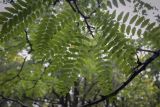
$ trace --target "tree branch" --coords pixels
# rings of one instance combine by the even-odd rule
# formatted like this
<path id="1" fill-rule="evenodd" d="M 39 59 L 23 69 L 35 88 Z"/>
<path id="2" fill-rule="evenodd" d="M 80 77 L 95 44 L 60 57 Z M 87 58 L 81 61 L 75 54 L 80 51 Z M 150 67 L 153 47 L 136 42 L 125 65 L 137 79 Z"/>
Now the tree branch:
<path id="1" fill-rule="evenodd" d="M 136 52 L 137 62 L 138 65 L 134 68 L 134 70 L 139 68 L 142 64 L 142 63 L 139 58 Z"/>
<path id="2" fill-rule="evenodd" d="M 34 83 L 32 87 L 27 88 L 27 90 L 31 90 L 31 89 L 35 88 L 39 81 L 40 80 L 41 80 L 45 72 L 48 67 L 44 67 L 44 68 L 39 77 L 37 78 L 39 79 L 32 80 Z"/>
<path id="3" fill-rule="evenodd" d="M 29 39 L 28 35 L 28 31 L 26 29 L 24 30 L 26 38 L 26 42 L 27 42 L 30 48 L 30 51 L 29 49 L 28 54 L 30 54 L 33 50 L 32 46 L 33 48 L 32 44 Z"/>
<path id="4" fill-rule="evenodd" d="M 155 51 L 143 49 L 140 48 L 136 50 L 138 51 L 142 51 L 151 53 L 155 53 Z"/>
<path id="5" fill-rule="evenodd" d="M 79 8 L 77 4 L 77 0 L 72 0 L 73 3 L 75 7 L 75 9 L 71 3 L 71 0 L 65 0 L 68 2 L 66 3 L 70 3 L 69 4 L 73 10 L 74 11 L 79 13 L 82 18 L 83 18 L 87 28 L 92 37 L 94 38 L 93 31 L 91 30 L 95 27 L 92 27 L 89 23 L 87 19 L 89 19 L 89 17 L 84 15 Z M 95 11 L 94 10 L 94 12 L 95 12 Z"/>
<path id="6" fill-rule="evenodd" d="M 72 4 L 71 4 L 70 0 L 66 0 L 67 2 L 70 6 L 75 13 L 76 11 L 76 10 Z"/>
<path id="7" fill-rule="evenodd" d="M 19 100 L 14 99 L 5 97 L 6 96 L 0 95 L 1 98 L 8 101 L 12 101 L 16 103 L 21 105 L 23 107 L 28 107 L 28 106 L 24 104 L 24 103 Z"/>
<path id="8" fill-rule="evenodd" d="M 56 0 L 53 2 L 53 6 L 55 6 L 59 1 L 60 3 L 60 0 Z"/>
<path id="9" fill-rule="evenodd" d="M 130 83 L 136 76 L 144 70 L 145 70 L 147 66 L 160 56 L 160 50 L 157 51 L 149 58 L 144 62 L 142 64 L 139 68 L 140 69 L 134 69 L 133 73 L 132 73 L 126 81 L 118 88 L 116 90 L 105 96 L 104 96 L 101 98 L 93 102 L 83 105 L 81 106 L 84 107 L 85 107 L 100 103 L 101 102 L 110 98 L 111 97 L 115 96 L 116 95 Z"/>
<path id="10" fill-rule="evenodd" d="M 25 97 L 25 98 L 31 101 L 40 102 L 45 103 L 56 104 L 60 104 L 58 102 L 54 102 L 49 99 L 46 98 L 42 99 L 36 99 L 26 96 Z"/>

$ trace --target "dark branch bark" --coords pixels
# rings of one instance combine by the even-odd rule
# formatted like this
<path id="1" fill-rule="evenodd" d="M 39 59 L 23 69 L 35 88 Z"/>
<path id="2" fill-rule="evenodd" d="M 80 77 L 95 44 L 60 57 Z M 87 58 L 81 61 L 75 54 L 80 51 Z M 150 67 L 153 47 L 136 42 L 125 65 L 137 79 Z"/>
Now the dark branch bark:
<path id="1" fill-rule="evenodd" d="M 30 54 L 33 50 L 32 46 L 33 48 L 32 44 L 29 39 L 28 35 L 28 31 L 27 30 L 23 31 L 25 32 L 26 40 L 26 41 L 28 44 L 30 48 L 30 51 L 29 49 L 28 54 Z"/>
<path id="2" fill-rule="evenodd" d="M 59 1 L 60 3 L 60 0 L 59 0 L 55 0 L 53 4 L 54 7 Z"/>
<path id="3" fill-rule="evenodd" d="M 92 29 L 95 28 L 91 26 L 88 21 L 89 17 L 83 14 L 77 4 L 77 0 L 72 0 L 73 3 L 75 7 L 73 7 L 72 3 L 71 5 L 71 0 L 66 0 L 69 4 L 73 10 L 74 11 L 80 14 L 80 15 L 83 19 L 85 23 L 88 30 L 88 31 L 93 38 L 94 38 L 93 32 Z M 94 12 L 95 12 L 95 11 L 94 10 Z"/>
<path id="4" fill-rule="evenodd" d="M 66 0 L 67 2 L 70 6 L 75 13 L 76 11 L 76 10 L 72 4 L 71 4 L 70 0 Z"/>
<path id="5" fill-rule="evenodd" d="M 12 101 L 16 103 L 21 105 L 23 107 L 30 107 L 24 104 L 24 103 L 19 100 L 14 99 L 6 97 L 2 95 L 0 95 L 1 98 L 8 101 Z"/>
<path id="6" fill-rule="evenodd" d="M 73 98 L 72 107 L 77 107 L 78 103 L 79 93 L 79 80 L 74 82 L 74 86 L 73 93 L 74 91 Z"/>
<path id="7" fill-rule="evenodd" d="M 155 53 L 155 51 L 143 49 L 140 48 L 136 50 L 138 51 L 142 51 L 146 52 Z"/>
<path id="8" fill-rule="evenodd" d="M 159 50 L 155 52 L 154 53 L 150 58 L 149 58 L 138 68 L 137 69 L 135 68 L 133 72 L 125 82 L 118 88 L 114 91 L 107 95 L 102 97 L 102 98 L 90 103 L 83 105 L 81 106 L 84 107 L 85 107 L 100 103 L 101 102 L 110 98 L 111 97 L 115 96 L 116 95 L 128 85 L 136 76 L 144 70 L 145 70 L 147 66 L 157 58 L 160 56 L 160 50 Z"/>

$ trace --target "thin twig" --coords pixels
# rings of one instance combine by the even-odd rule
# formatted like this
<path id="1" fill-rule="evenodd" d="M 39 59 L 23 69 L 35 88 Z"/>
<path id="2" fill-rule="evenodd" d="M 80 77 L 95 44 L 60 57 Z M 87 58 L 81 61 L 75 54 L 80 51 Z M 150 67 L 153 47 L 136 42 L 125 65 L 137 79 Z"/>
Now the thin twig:
<path id="1" fill-rule="evenodd" d="M 39 78 L 33 81 L 34 83 L 32 87 L 26 89 L 26 90 L 30 90 L 34 88 L 35 88 L 39 81 L 40 80 L 41 80 L 44 73 L 43 71 L 42 73 L 41 73 Z"/>
<path id="2" fill-rule="evenodd" d="M 28 31 L 26 30 L 24 30 L 26 39 L 26 41 L 28 44 L 30 48 L 30 50 L 28 52 L 29 55 L 33 50 L 32 46 L 33 48 L 32 44 L 29 39 L 28 35 Z"/>
<path id="3" fill-rule="evenodd" d="M 53 4 L 54 7 L 59 1 L 60 3 L 60 0 L 59 0 L 55 0 Z"/>
<path id="4" fill-rule="evenodd" d="M 26 90 L 30 90 L 34 88 L 35 88 L 39 81 L 40 80 L 41 80 L 47 68 L 48 67 L 44 67 L 44 69 L 40 75 L 40 77 L 38 79 L 32 80 L 34 83 L 32 87 L 26 89 Z"/>
<path id="5" fill-rule="evenodd" d="M 138 67 L 142 65 L 142 63 L 139 58 L 137 54 L 136 52 L 137 60 Z"/>
<path id="6" fill-rule="evenodd" d="M 21 79 L 20 74 L 22 71 L 24 67 L 27 57 L 25 57 L 20 68 L 20 69 L 16 75 L 11 78 L 6 80 L 2 83 L 0 85 L 3 85 L 13 80 L 18 77 L 19 78 Z"/>
<path id="7" fill-rule="evenodd" d="M 23 107 L 30 107 L 24 104 L 24 103 L 19 100 L 14 99 L 6 97 L 2 95 L 0 95 L 1 98 L 8 101 L 12 101 L 16 103 L 21 105 Z"/>
<path id="8" fill-rule="evenodd" d="M 98 8 L 102 7 L 101 6 L 101 1 L 99 0 L 97 0 Z"/>
<path id="9" fill-rule="evenodd" d="M 71 4 L 70 0 L 66 0 L 67 2 L 70 6 L 75 13 L 76 11 L 76 10 L 72 4 Z"/>
<path id="10" fill-rule="evenodd" d="M 72 0 L 73 3 L 74 5 L 74 6 L 72 5 L 70 0 L 66 0 L 68 4 L 68 2 L 72 9 L 73 9 L 73 11 L 74 11 L 80 14 L 80 15 L 83 19 L 90 34 L 91 34 L 92 37 L 94 38 L 93 31 L 92 30 L 94 27 L 91 26 L 91 25 L 89 24 L 88 19 L 90 18 L 82 13 L 77 4 L 77 0 Z M 74 6 L 75 6 L 75 7 Z"/>
<path id="11" fill-rule="evenodd" d="M 151 53 L 155 53 L 157 51 L 148 50 L 139 48 L 139 49 L 136 50 L 138 51 L 142 51 Z"/>
<path id="12" fill-rule="evenodd" d="M 51 104 L 60 104 L 58 102 L 54 102 L 46 98 L 42 99 L 36 99 L 26 96 L 23 97 L 31 101 L 39 102 L 46 103 L 46 102 Z M 48 101 L 46 101 L 46 100 L 47 100 Z"/>

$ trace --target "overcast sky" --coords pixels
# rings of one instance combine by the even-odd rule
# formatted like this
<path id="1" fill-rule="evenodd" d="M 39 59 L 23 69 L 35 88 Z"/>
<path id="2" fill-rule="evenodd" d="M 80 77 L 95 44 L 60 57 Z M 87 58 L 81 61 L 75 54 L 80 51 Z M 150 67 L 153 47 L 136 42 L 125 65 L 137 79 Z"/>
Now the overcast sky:
<path id="1" fill-rule="evenodd" d="M 155 21 L 155 17 L 154 16 L 158 14 L 160 14 L 160 5 L 160 0 L 141 0 L 148 3 L 152 5 L 153 6 L 157 6 L 155 7 L 159 9 L 158 11 L 156 11 L 154 10 L 155 15 L 154 13 L 153 15 L 153 11 L 147 11 L 148 13 L 148 18 L 149 18 L 153 21 Z M 133 11 L 133 5 L 129 3 L 127 3 L 127 6 L 125 6 L 119 5 L 118 11 L 120 12 L 121 11 L 127 11 L 125 12 L 129 11 Z M 4 11 L 4 7 L 9 6 L 9 4 L 4 4 L 3 1 L 4 0 L 0 0 L 0 11 Z"/>

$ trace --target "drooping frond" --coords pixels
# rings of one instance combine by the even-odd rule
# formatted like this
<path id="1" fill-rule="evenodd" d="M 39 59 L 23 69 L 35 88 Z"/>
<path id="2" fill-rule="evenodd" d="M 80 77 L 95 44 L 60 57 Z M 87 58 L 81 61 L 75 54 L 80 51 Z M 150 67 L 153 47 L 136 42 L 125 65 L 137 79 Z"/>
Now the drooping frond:
<path id="1" fill-rule="evenodd" d="M 95 24 L 94 24 L 98 29 L 96 33 L 98 33 L 98 35 L 100 35 L 99 43 L 99 48 L 103 49 L 101 50 L 105 57 L 113 61 L 113 63 L 118 64 L 123 68 L 125 68 L 122 70 L 127 70 L 131 69 L 131 65 L 134 65 L 134 59 L 133 55 L 135 54 L 135 48 L 136 47 L 132 46 L 132 40 L 130 40 L 126 37 L 125 32 L 124 33 L 121 29 L 121 24 L 118 22 L 114 20 L 110 20 L 115 18 L 114 12 L 113 14 L 110 14 L 108 11 L 107 13 L 103 14 L 105 13 L 97 14 L 97 15 L 96 19 L 93 19 Z M 123 18 L 124 22 L 128 19 L 125 19 Z M 101 18 L 97 18 L 100 16 L 101 16 Z M 121 56 L 121 60 L 119 59 Z"/>
<path id="2" fill-rule="evenodd" d="M 150 42 L 145 42 L 146 41 L 150 41 L 153 45 L 154 43 L 154 47 L 155 47 L 159 46 L 159 42 L 155 40 L 159 40 L 155 38 L 158 38 L 159 36 L 158 37 L 159 33 L 159 27 L 155 22 L 151 22 L 148 18 L 147 20 L 144 16 L 139 17 L 141 16 L 136 15 L 132 16 L 128 13 L 121 12 L 118 16 L 116 13 L 116 12 L 115 10 L 112 14 L 112 19 L 113 17 L 115 21 L 117 21 L 120 27 L 120 30 L 121 32 L 126 34 L 132 38 L 134 36 L 136 36 L 142 39 L 143 40 L 144 40 L 144 44 L 142 45 L 145 45 L 149 43 Z"/>
<path id="3" fill-rule="evenodd" d="M 19 34 L 21 32 L 31 23 L 38 17 L 42 15 L 43 15 L 43 13 L 47 7 L 52 2 L 49 0 L 40 0 L 36 1 L 28 0 L 17 0 L 17 2 L 12 4 L 12 7 L 6 7 L 6 12 L 1 12 L 0 15 L 0 24 L 2 24 L 3 25 L 0 33 L 1 37 L 0 35 L 1 40 L 4 40 L 10 38 L 12 36 Z"/>
<path id="4" fill-rule="evenodd" d="M 150 45 L 152 47 L 156 49 L 159 49 L 160 45 L 159 38 L 160 40 L 160 26 L 154 27 L 153 29 L 153 25 L 156 23 L 152 23 L 152 25 L 148 26 L 146 31 L 144 33 L 144 41 L 147 41 L 145 43 Z"/>
<path id="5" fill-rule="evenodd" d="M 66 38 L 64 37 L 66 36 L 62 36 L 66 33 L 66 29 L 70 29 L 72 28 L 67 28 L 72 25 L 75 26 L 76 24 L 77 16 L 72 11 L 67 9 L 63 12 L 62 12 L 56 16 L 55 15 L 45 16 L 40 24 L 38 28 L 38 30 L 33 38 L 34 47 L 33 47 L 35 51 L 35 55 L 41 57 L 42 60 L 44 58 L 42 57 L 48 56 L 48 59 L 52 53 L 51 52 L 52 49 L 54 49 L 56 53 L 56 51 L 60 50 L 61 46 L 65 45 L 66 47 L 66 42 L 72 37 L 70 36 Z M 55 47 L 51 46 L 50 46 L 52 42 Z"/>

